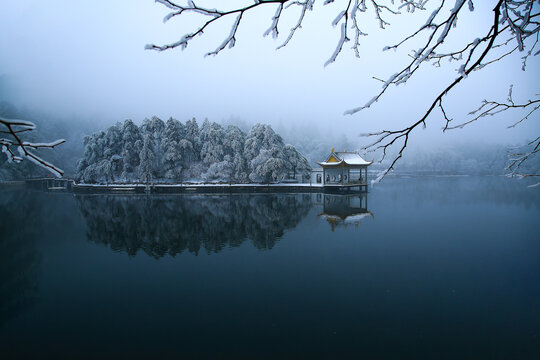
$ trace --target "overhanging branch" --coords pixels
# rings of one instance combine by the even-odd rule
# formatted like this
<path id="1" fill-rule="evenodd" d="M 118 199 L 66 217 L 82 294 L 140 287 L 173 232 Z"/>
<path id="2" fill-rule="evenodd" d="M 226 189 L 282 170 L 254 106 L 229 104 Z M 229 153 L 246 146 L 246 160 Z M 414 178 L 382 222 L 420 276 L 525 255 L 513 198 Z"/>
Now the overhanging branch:
<path id="1" fill-rule="evenodd" d="M 10 162 L 20 163 L 25 158 L 39 166 L 51 172 L 58 177 L 62 177 L 65 172 L 53 164 L 48 162 L 29 150 L 35 150 L 45 148 L 53 149 L 66 141 L 63 138 L 50 143 L 42 143 L 30 142 L 22 140 L 20 136 L 21 133 L 34 130 L 37 127 L 31 122 L 23 120 L 3 118 L 0 118 L 0 124 L 6 129 L 1 131 L 1 133 L 9 135 L 9 138 L 0 138 L 0 144 L 2 151 L 6 154 L 9 163 Z M 16 148 L 18 155 L 14 153 Z"/>

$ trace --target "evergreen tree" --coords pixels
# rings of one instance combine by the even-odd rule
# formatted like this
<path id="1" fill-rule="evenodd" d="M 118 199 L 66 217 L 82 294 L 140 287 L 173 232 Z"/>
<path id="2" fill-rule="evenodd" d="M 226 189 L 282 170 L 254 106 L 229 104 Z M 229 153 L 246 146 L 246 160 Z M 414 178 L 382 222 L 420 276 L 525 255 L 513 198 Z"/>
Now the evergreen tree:
<path id="1" fill-rule="evenodd" d="M 182 149 L 180 145 L 177 141 L 173 140 L 168 142 L 165 151 L 164 159 L 165 177 L 170 180 L 178 181 L 181 180 L 182 167 L 181 163 L 182 159 Z"/>
<path id="2" fill-rule="evenodd" d="M 246 134 L 238 127 L 231 125 L 227 127 L 225 136 L 224 147 L 225 154 L 231 159 L 231 180 L 237 182 L 244 182 L 248 180 L 248 176 L 246 172 L 246 162 L 244 156 L 244 150 Z"/>
<path id="3" fill-rule="evenodd" d="M 287 177 L 287 170 L 286 166 L 287 162 L 286 157 L 283 151 L 284 145 L 282 138 L 271 129 L 270 125 L 257 124 L 249 132 L 245 142 L 244 152 L 248 166 L 249 178 L 252 181 L 273 181 L 280 180 Z"/>
<path id="4" fill-rule="evenodd" d="M 186 122 L 185 129 L 186 132 L 185 139 L 191 143 L 191 147 L 189 146 L 184 146 L 185 149 L 189 151 L 186 155 L 189 162 L 194 162 L 200 160 L 199 156 L 201 148 L 201 143 L 200 136 L 199 127 L 195 118 Z"/>
<path id="5" fill-rule="evenodd" d="M 153 165 L 155 156 L 154 151 L 154 141 L 151 133 L 147 133 L 144 138 L 144 143 L 140 155 L 140 172 L 141 180 L 148 184 L 152 182 L 153 178 Z"/>
<path id="6" fill-rule="evenodd" d="M 284 148 L 284 155 L 287 162 L 286 166 L 292 178 L 298 180 L 302 181 L 304 177 L 308 177 L 311 171 L 311 167 L 308 162 L 306 158 L 297 151 L 293 145 L 287 144 Z"/>
<path id="7" fill-rule="evenodd" d="M 164 139 L 165 129 L 165 124 L 162 120 L 155 116 L 150 119 L 145 119 L 141 127 L 141 133 L 145 139 L 148 134 L 152 139 L 152 144 L 153 160 L 151 166 L 151 170 L 153 178 L 159 179 L 160 178 L 164 178 L 165 173 L 163 164 L 164 160 L 164 151 L 162 143 Z"/>
<path id="8" fill-rule="evenodd" d="M 273 131 L 269 125 L 256 124 L 247 135 L 235 126 L 228 126 L 225 130 L 221 125 L 205 120 L 200 129 L 195 119 L 187 121 L 185 126 L 177 120 L 170 118 L 166 124 L 156 116 L 144 121 L 139 128 L 130 120 L 125 120 L 123 124 L 118 123 L 108 129 L 88 136 L 84 139 L 85 149 L 84 157 L 78 162 L 77 179 L 86 182 L 114 182 L 119 180 L 130 181 L 138 179 L 148 183 L 154 180 L 180 181 L 185 180 L 229 181 L 240 182 L 253 181 L 258 182 L 262 181 L 267 182 L 279 180 L 305 173 L 311 170 L 307 161 L 292 145 L 285 146 L 281 137 Z"/>
<path id="9" fill-rule="evenodd" d="M 123 124 L 119 122 L 108 129 L 105 136 L 105 147 L 103 155 L 105 160 L 109 161 L 108 162 L 106 174 L 107 181 L 115 181 L 115 178 L 120 176 L 123 169 L 123 159 L 122 155 L 123 151 Z"/>
<path id="10" fill-rule="evenodd" d="M 164 157 L 163 162 L 165 178 L 176 181 L 181 180 L 182 166 L 183 150 L 180 143 L 185 134 L 185 129 L 181 122 L 172 118 L 171 118 L 166 122 L 165 135 L 163 141 L 163 145 Z"/>
<path id="11" fill-rule="evenodd" d="M 225 154 L 225 151 L 223 143 L 225 139 L 225 130 L 218 124 L 214 122 L 210 123 L 206 118 L 200 131 L 201 147 L 200 158 L 206 166 L 222 161 Z"/>
<path id="12" fill-rule="evenodd" d="M 132 120 L 128 119 L 124 121 L 122 133 L 123 135 L 123 147 L 122 151 L 123 163 L 123 173 L 122 177 L 127 180 L 128 177 L 136 171 L 140 161 L 139 153 L 141 149 L 136 145 L 141 145 L 142 138 L 138 127 L 134 124 Z"/>

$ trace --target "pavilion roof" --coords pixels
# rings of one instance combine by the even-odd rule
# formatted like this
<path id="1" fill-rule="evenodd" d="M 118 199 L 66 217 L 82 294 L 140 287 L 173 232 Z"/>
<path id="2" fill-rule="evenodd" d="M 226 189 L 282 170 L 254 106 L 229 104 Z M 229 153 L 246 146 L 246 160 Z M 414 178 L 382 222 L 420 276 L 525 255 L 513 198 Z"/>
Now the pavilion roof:
<path id="1" fill-rule="evenodd" d="M 323 167 L 328 166 L 339 166 L 344 164 L 351 166 L 367 166 L 373 163 L 373 160 L 367 161 L 361 157 L 358 153 L 354 152 L 332 152 L 324 162 L 317 161 L 317 165 L 318 164 Z"/>

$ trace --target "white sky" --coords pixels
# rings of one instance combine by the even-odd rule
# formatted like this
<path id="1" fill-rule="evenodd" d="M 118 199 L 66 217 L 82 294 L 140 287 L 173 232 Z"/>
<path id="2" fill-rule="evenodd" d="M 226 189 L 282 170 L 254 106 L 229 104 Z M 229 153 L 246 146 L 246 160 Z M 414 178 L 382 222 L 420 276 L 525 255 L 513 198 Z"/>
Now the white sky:
<path id="1" fill-rule="evenodd" d="M 193 117 L 220 122 L 234 116 L 251 123 L 290 124 L 318 127 L 322 132 L 345 133 L 354 140 L 357 134 L 376 130 L 402 127 L 422 114 L 441 89 L 457 76 L 455 63 L 440 69 L 427 67 L 404 86 L 392 88 L 380 102 L 354 116 L 344 116 L 343 111 L 363 104 L 373 97 L 382 84 L 371 77 L 385 78 L 398 71 L 407 60 L 406 53 L 419 44 L 405 45 L 402 52 L 381 52 L 382 47 L 395 42 L 426 20 L 431 10 L 411 16 L 390 17 L 392 25 L 385 31 L 380 30 L 371 13 L 365 15 L 363 29 L 371 35 L 363 39 L 362 58 L 356 59 L 348 46 L 333 65 L 323 66 L 334 50 L 339 36 L 339 28 L 332 28 L 330 23 L 341 9 L 342 0 L 323 8 L 321 0 L 313 12 L 308 13 L 303 26 L 285 49 L 275 50 L 288 33 L 298 11 L 294 10 L 282 20 L 280 40 L 262 37 L 276 8 L 272 6 L 245 15 L 234 48 L 225 50 L 215 57 L 203 57 L 205 53 L 215 49 L 229 32 L 231 19 L 215 24 L 205 35 L 194 40 L 186 50 L 177 49 L 160 53 L 143 49 L 147 43 L 161 44 L 174 41 L 187 31 L 193 31 L 196 18 L 174 19 L 163 25 L 162 20 L 169 10 L 151 0 L 39 1 L 19 0 L 0 2 L 0 74 L 9 80 L 13 88 L 7 99 L 18 105 L 60 114 L 96 118 L 108 124 L 127 118 L 139 121 L 154 114 L 166 120 L 170 115 L 183 121 Z M 505 100 L 509 84 L 514 84 L 514 100 L 520 101 L 539 93 L 539 56 L 529 59 L 527 72 L 521 72 L 520 54 L 472 75 L 444 100 L 452 118 L 467 120 L 467 113 L 479 105 L 483 98 Z M 506 129 L 517 114 L 485 119 L 467 128 L 442 135 L 440 130 L 443 125 L 439 112 L 429 119 L 427 130 L 418 132 L 414 139 L 419 144 L 436 144 L 460 141 L 513 143 L 537 136 L 540 129 L 538 114 L 516 129 Z M 476 2 L 476 11 L 461 19 L 456 34 L 471 40 L 482 35 L 491 22 L 490 6 Z"/>

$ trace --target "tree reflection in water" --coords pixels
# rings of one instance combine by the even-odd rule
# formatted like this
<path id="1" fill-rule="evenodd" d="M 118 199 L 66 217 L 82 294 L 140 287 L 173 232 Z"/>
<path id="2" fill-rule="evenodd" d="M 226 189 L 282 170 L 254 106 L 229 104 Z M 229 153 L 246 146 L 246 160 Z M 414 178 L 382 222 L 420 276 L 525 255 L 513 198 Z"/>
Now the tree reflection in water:
<path id="1" fill-rule="evenodd" d="M 197 255 L 203 247 L 208 253 L 217 252 L 228 246 L 238 246 L 249 239 L 257 249 L 271 249 L 287 229 L 295 228 L 315 203 L 313 194 L 299 194 L 295 195 L 279 194 L 243 194 L 237 195 L 142 196 L 106 195 L 93 196 L 89 195 L 75 196 L 80 210 L 86 220 L 88 228 L 87 237 L 89 241 L 108 245 L 114 251 L 124 251 L 133 256 L 140 249 L 157 259 L 167 254 L 173 256 L 186 250 Z"/>
<path id="2" fill-rule="evenodd" d="M 40 235 L 35 223 L 40 206 L 36 206 L 31 193 L 20 191 L 3 191 L 0 195 L 0 318 L 0 328 L 9 319 L 14 317 L 37 302 L 38 298 L 38 283 L 42 258 L 36 248 L 36 241 Z"/>

